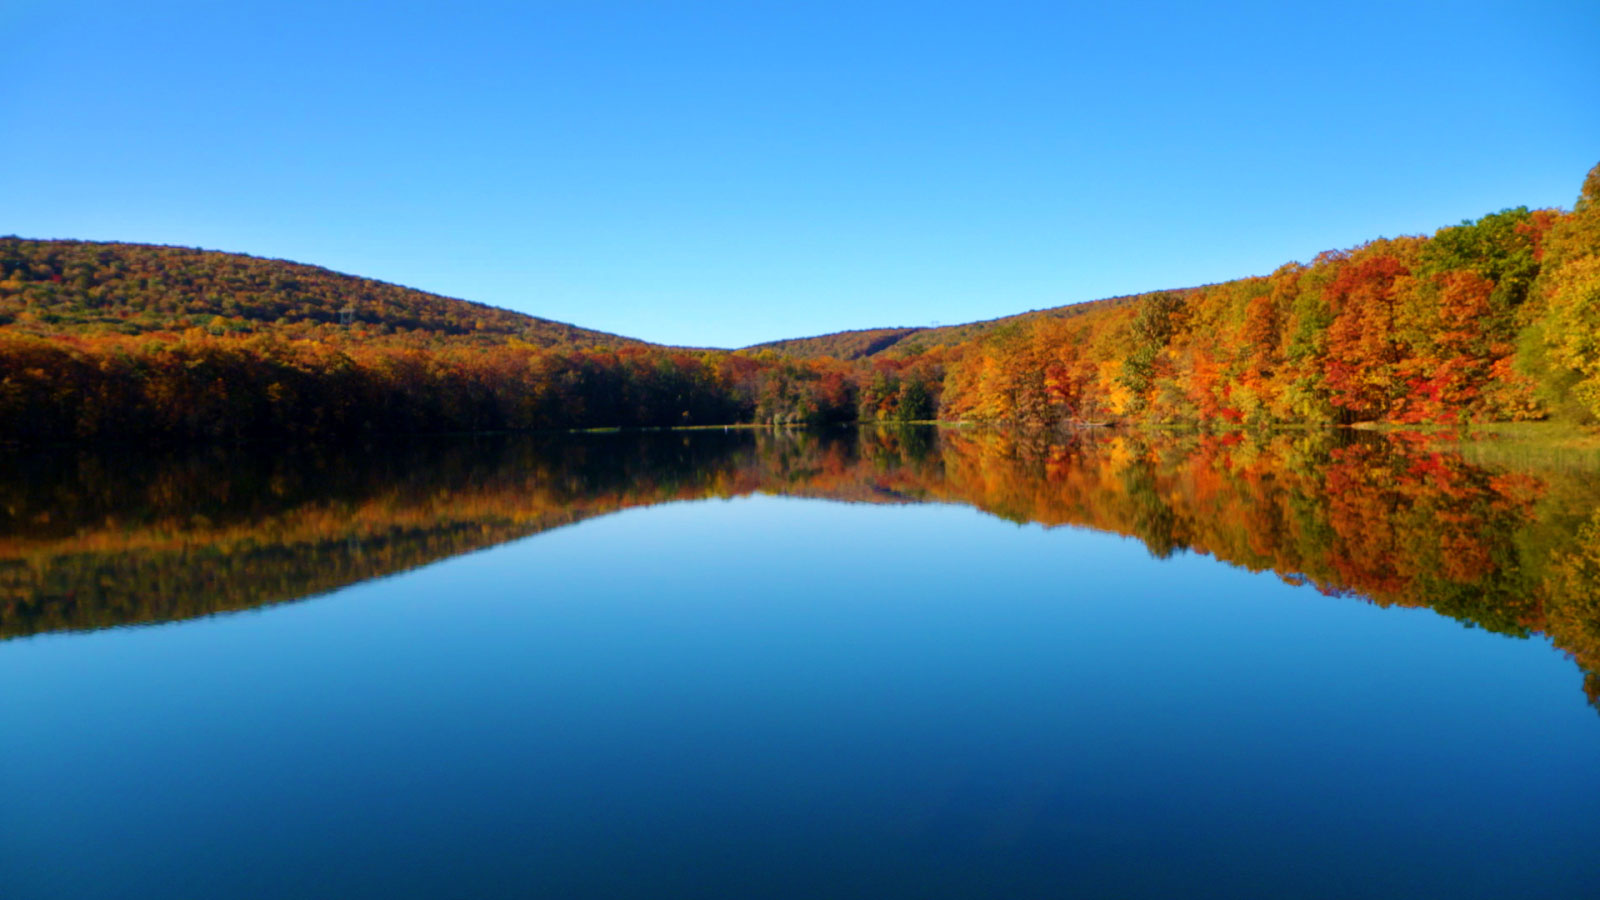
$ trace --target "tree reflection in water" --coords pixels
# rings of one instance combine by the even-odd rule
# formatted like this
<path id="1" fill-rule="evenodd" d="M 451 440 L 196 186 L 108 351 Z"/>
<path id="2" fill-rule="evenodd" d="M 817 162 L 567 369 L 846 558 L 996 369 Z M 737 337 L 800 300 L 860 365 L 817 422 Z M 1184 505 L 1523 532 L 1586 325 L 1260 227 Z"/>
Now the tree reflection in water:
<path id="1" fill-rule="evenodd" d="M 1049 436 L 1000 431 L 862 428 L 827 431 L 691 431 L 411 440 L 397 446 L 210 449 L 179 455 L 74 451 L 7 458 L 0 474 L 0 637 L 162 622 L 291 601 L 619 510 L 674 501 L 764 493 L 869 503 L 958 502 L 1015 522 L 1078 526 L 1138 537 L 1158 559 L 1186 551 L 1382 606 L 1424 607 L 1476 627 L 1519 637 L 1544 635 L 1579 663 L 1590 702 L 1600 705 L 1600 485 L 1587 471 L 1516 462 L 1472 463 L 1452 444 L 1430 435 L 1317 431 L 1205 434 L 1093 432 Z"/>

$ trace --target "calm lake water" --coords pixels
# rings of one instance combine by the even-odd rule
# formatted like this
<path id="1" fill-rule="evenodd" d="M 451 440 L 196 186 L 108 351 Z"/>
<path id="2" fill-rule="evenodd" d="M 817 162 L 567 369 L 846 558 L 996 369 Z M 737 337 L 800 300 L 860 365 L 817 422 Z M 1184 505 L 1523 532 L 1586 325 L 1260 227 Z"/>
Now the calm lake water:
<path id="1" fill-rule="evenodd" d="M 830 432 L 700 432 L 424 441 L 340 451 L 311 448 L 160 455 L 57 452 L 4 458 L 0 489 L 0 897 L 477 897 L 1593 897 L 1600 887 L 1600 860 L 1589 833 L 1600 813 L 1600 476 L 1586 466 L 1403 435 L 1089 436 L 1036 439 L 986 432 L 845 430 Z"/>

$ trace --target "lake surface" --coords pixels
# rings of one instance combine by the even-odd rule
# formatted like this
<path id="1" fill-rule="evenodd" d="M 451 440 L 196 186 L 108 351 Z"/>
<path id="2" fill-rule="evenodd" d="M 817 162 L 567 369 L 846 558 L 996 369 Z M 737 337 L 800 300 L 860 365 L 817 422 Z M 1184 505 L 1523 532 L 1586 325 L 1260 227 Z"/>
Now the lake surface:
<path id="1" fill-rule="evenodd" d="M 1600 889 L 1600 860 L 1588 831 L 1600 813 L 1600 478 L 1588 466 L 1405 435 L 1081 435 L 1046 440 L 995 432 L 852 429 L 442 439 L 357 448 L 124 454 L 59 451 L 4 458 L 0 505 L 0 897 L 188 897 L 1589 897 Z"/>

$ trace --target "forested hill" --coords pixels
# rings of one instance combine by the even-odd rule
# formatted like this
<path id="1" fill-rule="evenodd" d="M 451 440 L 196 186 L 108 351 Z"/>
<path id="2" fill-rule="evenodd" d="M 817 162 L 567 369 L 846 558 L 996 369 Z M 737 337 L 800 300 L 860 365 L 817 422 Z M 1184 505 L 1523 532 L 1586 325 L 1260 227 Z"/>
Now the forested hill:
<path id="1" fill-rule="evenodd" d="M 1572 210 L 1511 208 L 1422 235 L 1382 238 L 1284 265 L 1270 274 L 1193 288 L 1113 298 L 957 326 L 863 330 L 726 351 L 664 347 L 292 263 L 171 247 L 0 239 L 0 443 L 101 440 L 240 440 L 293 435 L 330 439 L 382 433 L 934 419 L 1047 427 L 1075 424 L 1152 423 L 1238 425 L 1491 422 L 1558 418 L 1581 424 L 1600 423 L 1600 171 L 1590 173 Z"/>
<path id="2" fill-rule="evenodd" d="M 805 359 L 828 357 L 845 360 L 865 359 L 886 352 L 907 338 L 929 330 L 922 328 L 878 328 L 845 331 L 810 337 L 771 341 L 749 346 L 744 349 L 755 352 L 769 350 L 781 355 Z"/>
<path id="3" fill-rule="evenodd" d="M 0 326 L 41 336 L 116 334 L 133 335 L 200 328 L 215 335 L 245 335 L 268 332 L 287 337 L 318 337 L 335 329 L 342 336 L 432 343 L 442 338 L 477 343 L 503 343 L 512 339 L 539 347 L 624 347 L 645 342 L 304 264 L 232 253 L 170 246 L 0 237 Z"/>
<path id="4" fill-rule="evenodd" d="M 1135 294 L 1070 304 L 962 324 L 926 327 L 857 329 L 804 338 L 786 339 L 760 343 L 744 349 L 753 351 L 770 350 L 788 356 L 805 359 L 828 357 L 849 360 L 877 357 L 907 357 L 958 345 L 1008 326 L 1043 319 L 1068 319 L 1130 305 L 1151 294 Z M 1186 295 L 1196 289 L 1183 289 L 1166 293 Z"/>

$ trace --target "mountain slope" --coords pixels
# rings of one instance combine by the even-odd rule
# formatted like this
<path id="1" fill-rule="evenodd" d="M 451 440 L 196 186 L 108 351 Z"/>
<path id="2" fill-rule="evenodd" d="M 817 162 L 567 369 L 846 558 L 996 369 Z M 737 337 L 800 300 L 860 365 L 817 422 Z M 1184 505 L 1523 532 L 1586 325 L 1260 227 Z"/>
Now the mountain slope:
<path id="1" fill-rule="evenodd" d="M 5 237 L 0 238 L 0 325 L 35 334 L 142 334 L 200 327 L 217 334 L 281 333 L 310 335 L 327 331 L 373 339 L 394 335 L 430 342 L 501 343 L 513 339 L 540 347 L 616 347 L 645 345 L 645 342 L 304 264 L 232 253 L 169 246 Z"/>
<path id="2" fill-rule="evenodd" d="M 1572 210 L 1511 208 L 1425 234 L 1380 239 L 1278 267 L 1273 273 L 1189 289 L 1118 297 L 942 328 L 867 329 L 755 346 L 755 353 L 664 347 L 297 264 L 179 248 L 0 238 L 0 443 L 104 439 L 243 440 L 292 434 L 330 438 L 405 432 L 943 419 L 1049 427 L 1084 423 L 1455 424 L 1561 418 L 1580 425 L 1600 420 L 1600 169 L 1595 167 Z"/>
<path id="3" fill-rule="evenodd" d="M 782 355 L 806 359 L 828 357 L 849 360 L 885 355 L 894 357 L 909 356 L 969 341 L 1009 325 L 1042 319 L 1068 319 L 1132 304 L 1152 294 L 1134 294 L 1102 299 L 1025 312 L 988 320 L 946 326 L 868 329 L 852 330 L 811 337 L 770 341 L 743 348 L 752 351 L 771 350 Z M 1199 289 L 1189 288 L 1166 292 L 1187 295 Z"/>

